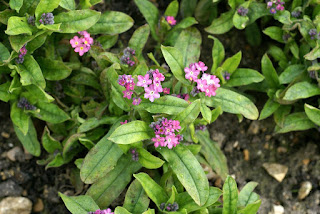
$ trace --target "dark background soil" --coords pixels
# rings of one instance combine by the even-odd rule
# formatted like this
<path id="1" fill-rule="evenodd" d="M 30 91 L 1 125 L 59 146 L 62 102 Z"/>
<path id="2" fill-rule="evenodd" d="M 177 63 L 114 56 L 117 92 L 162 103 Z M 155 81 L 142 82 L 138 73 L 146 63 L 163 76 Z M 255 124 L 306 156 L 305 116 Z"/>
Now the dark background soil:
<path id="1" fill-rule="evenodd" d="M 224 114 L 210 126 L 210 132 L 214 140 L 218 142 L 227 158 L 230 174 L 234 176 L 240 189 L 249 181 L 255 181 L 259 183 L 255 191 L 261 196 L 262 204 L 259 213 L 266 214 L 271 212 L 273 204 L 279 204 L 284 207 L 285 213 L 300 214 L 315 214 L 320 213 L 320 135 L 317 130 L 313 130 L 277 135 L 273 133 L 274 125 L 272 118 L 261 121 L 251 121 L 244 119 L 240 124 L 236 115 Z M 23 147 L 16 137 L 10 120 L 9 105 L 0 101 L 0 197 L 11 196 L 21 196 L 28 197 L 35 204 L 40 198 L 43 202 L 45 208 L 41 213 L 60 214 L 69 213 L 58 195 L 58 191 L 72 195 L 79 193 L 71 184 L 70 180 L 73 164 L 65 165 L 59 168 L 44 169 L 44 166 L 37 165 L 36 160 L 45 159 L 45 154 L 39 158 L 33 158 L 22 152 L 14 163 L 7 158 L 7 152 L 15 146 Z M 247 67 L 260 70 L 260 59 L 267 49 L 266 45 L 258 48 L 250 46 L 246 41 L 243 31 L 233 30 L 218 37 L 225 47 L 227 58 L 242 49 L 243 59 L 240 67 Z M 125 45 L 135 28 L 141 26 L 145 21 L 133 1 L 106 0 L 105 4 L 98 6 L 97 9 L 123 11 L 135 19 L 135 25 L 131 30 L 119 37 Z M 261 164 L 270 162 L 286 165 L 289 169 L 285 179 L 280 183 L 267 173 Z M 212 62 L 211 58 L 212 40 L 207 38 L 207 34 L 203 30 L 203 26 L 197 26 L 203 35 L 201 60 L 210 66 Z M 297 197 L 300 186 L 303 181 L 310 181 L 312 185 L 312 191 L 304 200 L 299 201 Z M 164 10 L 170 1 L 157 1 L 160 10 Z M 257 102 L 260 110 L 266 98 L 260 93 Z M 221 180 L 215 178 L 212 183 L 221 188 Z M 149 41 L 145 53 L 152 50 L 152 41 Z M 245 159 L 244 153 L 249 153 L 249 158 Z M 269 38 L 263 37 L 264 45 Z"/>

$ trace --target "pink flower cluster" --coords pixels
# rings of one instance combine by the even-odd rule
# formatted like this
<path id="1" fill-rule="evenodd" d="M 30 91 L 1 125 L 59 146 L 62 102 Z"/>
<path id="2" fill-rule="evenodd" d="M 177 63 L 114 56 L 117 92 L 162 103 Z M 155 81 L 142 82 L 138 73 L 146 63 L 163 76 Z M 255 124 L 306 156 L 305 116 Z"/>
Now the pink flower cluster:
<path id="1" fill-rule="evenodd" d="M 154 70 L 151 70 L 147 72 L 148 73 L 143 76 L 142 75 L 138 75 L 138 79 L 137 86 L 144 87 L 145 92 L 144 97 L 144 98 L 149 99 L 152 103 L 155 99 L 160 98 L 160 92 L 169 93 L 170 93 L 170 89 L 163 89 L 161 84 L 165 79 L 164 75 L 161 73 L 160 73 L 158 69 Z"/>
<path id="2" fill-rule="evenodd" d="M 172 16 L 167 16 L 165 17 L 167 22 L 170 23 L 168 24 L 172 26 L 176 25 L 176 21 L 174 17 Z"/>
<path id="3" fill-rule="evenodd" d="M 70 40 L 70 43 L 73 48 L 75 48 L 75 52 L 79 53 L 80 56 L 82 56 L 82 55 L 90 50 L 91 46 L 93 43 L 93 38 L 91 38 L 89 33 L 86 31 L 81 31 L 77 33 L 81 35 L 80 39 L 78 36 L 74 36 L 73 39 Z"/>
<path id="4" fill-rule="evenodd" d="M 153 141 L 156 148 L 160 146 L 161 147 L 167 147 L 171 149 L 177 145 L 183 140 L 183 136 L 174 132 L 179 132 L 180 128 L 181 130 L 180 122 L 177 120 L 168 120 L 168 119 L 163 117 L 163 118 L 157 121 L 150 124 L 150 127 L 153 128 L 153 129 L 155 133 L 155 137 L 151 139 Z"/>
<path id="5" fill-rule="evenodd" d="M 26 44 L 20 49 L 20 53 L 19 56 L 16 60 L 16 63 L 21 64 L 24 62 L 24 57 L 27 53 Z"/>
<path id="6" fill-rule="evenodd" d="M 190 94 L 172 94 L 172 96 L 179 97 L 177 98 L 183 99 L 187 101 L 189 101 L 190 96 L 188 95 Z"/>
<path id="7" fill-rule="evenodd" d="M 134 78 L 130 75 L 126 75 L 124 74 L 119 76 L 118 81 L 119 85 L 123 86 L 127 89 L 122 93 L 124 94 L 123 97 L 129 99 L 131 99 L 134 91 L 134 85 L 135 87 Z M 135 105 L 139 105 L 141 102 L 141 98 L 137 97 L 134 97 L 133 100 L 132 104 Z"/>
<path id="8" fill-rule="evenodd" d="M 283 5 L 285 4 L 285 2 L 281 0 L 271 0 L 267 2 L 267 8 L 270 8 L 270 12 L 271 14 L 275 14 L 278 11 L 283 11 L 285 9 Z"/>
<path id="9" fill-rule="evenodd" d="M 219 82 L 221 81 L 214 75 L 212 75 L 204 73 L 208 68 L 203 62 L 199 61 L 198 63 L 193 63 L 184 69 L 185 73 L 185 78 L 191 81 L 193 81 L 197 83 L 197 89 L 201 92 L 205 92 L 205 95 L 209 97 L 217 95 L 216 94 L 215 90 L 216 91 L 220 86 Z M 202 75 L 200 79 L 198 77 L 200 73 L 201 70 L 202 74 Z"/>
<path id="10" fill-rule="evenodd" d="M 102 210 L 100 210 L 100 209 L 93 212 L 88 212 L 88 214 L 114 214 L 114 212 L 112 212 L 112 211 L 109 207 L 108 209 Z"/>

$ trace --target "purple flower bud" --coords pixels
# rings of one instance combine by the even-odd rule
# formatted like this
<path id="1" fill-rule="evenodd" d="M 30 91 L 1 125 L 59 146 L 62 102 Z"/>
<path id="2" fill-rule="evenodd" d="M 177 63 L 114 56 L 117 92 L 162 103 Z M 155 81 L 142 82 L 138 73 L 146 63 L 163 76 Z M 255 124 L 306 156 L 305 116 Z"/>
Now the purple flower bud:
<path id="1" fill-rule="evenodd" d="M 242 16 L 246 16 L 248 12 L 248 9 L 241 6 L 237 9 L 237 11 L 238 15 Z"/>
<path id="2" fill-rule="evenodd" d="M 165 207 L 165 203 L 161 203 L 160 205 L 160 209 L 163 210 Z"/>
<path id="3" fill-rule="evenodd" d="M 229 80 L 230 78 L 230 73 L 226 71 L 226 72 L 223 73 L 223 76 L 225 80 Z"/>
<path id="4" fill-rule="evenodd" d="M 34 27 L 35 23 L 35 17 L 33 16 L 29 16 L 28 19 L 28 24 L 33 25 Z"/>
<path id="5" fill-rule="evenodd" d="M 310 29 L 308 33 L 310 36 L 310 37 L 312 40 L 316 38 L 317 32 L 317 30 L 315 29 Z"/>
<path id="6" fill-rule="evenodd" d="M 36 110 L 36 107 L 30 104 L 26 98 L 22 97 L 22 99 L 21 97 L 17 104 L 17 108 L 18 107 L 22 109 L 29 110 Z"/>
<path id="7" fill-rule="evenodd" d="M 297 10 L 292 12 L 291 11 L 291 15 L 296 18 L 300 17 L 301 13 L 301 11 Z"/>
<path id="8" fill-rule="evenodd" d="M 282 37 L 284 41 L 284 42 L 288 42 L 289 38 L 291 38 L 291 35 L 289 33 L 285 33 L 285 35 L 284 33 Z"/>

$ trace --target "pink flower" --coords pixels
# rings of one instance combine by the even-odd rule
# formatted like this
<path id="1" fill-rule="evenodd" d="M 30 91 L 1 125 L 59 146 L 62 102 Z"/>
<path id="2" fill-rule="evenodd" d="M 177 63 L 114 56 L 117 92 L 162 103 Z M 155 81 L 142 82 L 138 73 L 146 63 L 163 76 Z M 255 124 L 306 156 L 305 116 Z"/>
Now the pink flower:
<path id="1" fill-rule="evenodd" d="M 154 138 L 152 138 L 152 140 L 154 143 L 154 145 L 156 148 L 160 146 L 165 146 L 165 138 L 164 137 L 160 137 L 160 135 L 156 135 L 156 137 Z"/>
<path id="2" fill-rule="evenodd" d="M 23 56 L 25 56 L 27 53 L 26 45 L 24 45 L 20 50 L 20 54 Z"/>
<path id="3" fill-rule="evenodd" d="M 163 93 L 166 94 L 170 94 L 170 88 L 163 88 Z"/>
<path id="4" fill-rule="evenodd" d="M 124 93 L 123 97 L 129 99 L 131 99 L 131 97 L 133 93 L 134 92 L 127 89 L 124 91 L 123 90 L 123 95 Z"/>
<path id="5" fill-rule="evenodd" d="M 137 97 L 133 98 L 133 100 L 132 104 L 135 105 L 139 105 L 141 102 L 141 98 L 135 98 Z"/>
<path id="6" fill-rule="evenodd" d="M 185 73 L 185 78 L 191 81 L 194 81 L 198 79 L 198 76 L 200 72 L 199 70 L 196 70 L 196 67 L 191 65 L 190 66 L 185 68 L 184 70 L 186 74 Z"/>
<path id="7" fill-rule="evenodd" d="M 176 25 L 176 21 L 174 17 L 172 16 L 166 16 L 166 21 L 172 26 Z"/>
<path id="8" fill-rule="evenodd" d="M 267 6 L 268 8 L 272 7 L 273 3 L 274 2 L 270 1 L 268 3 L 267 1 Z"/>
<path id="9" fill-rule="evenodd" d="M 93 44 L 93 39 L 90 37 L 86 37 L 81 39 L 83 44 L 88 45 L 86 46 L 91 46 L 89 45 Z"/>
<path id="10" fill-rule="evenodd" d="M 133 83 L 134 81 L 134 77 L 133 79 L 131 75 L 125 75 L 124 77 L 127 83 Z"/>
<path id="11" fill-rule="evenodd" d="M 166 126 L 165 129 L 165 133 L 163 134 L 168 135 L 174 134 L 174 130 L 172 126 L 170 125 L 171 126 Z"/>
<path id="12" fill-rule="evenodd" d="M 195 63 L 195 65 L 197 69 L 198 70 L 203 72 L 207 70 L 209 68 L 201 61 L 197 62 L 199 63 Z"/>
<path id="13" fill-rule="evenodd" d="M 184 100 L 188 101 L 190 97 L 189 94 L 185 94 L 184 99 Z"/>
<path id="14" fill-rule="evenodd" d="M 129 123 L 128 122 L 126 119 L 124 122 L 120 122 L 121 125 Z"/>
<path id="15" fill-rule="evenodd" d="M 79 34 L 85 37 L 85 38 L 89 38 L 90 36 L 90 34 L 86 31 L 81 31 L 77 33 Z"/>
<path id="16" fill-rule="evenodd" d="M 166 137 L 166 141 L 165 141 L 167 145 L 168 148 L 171 149 L 174 147 L 176 147 L 177 144 L 179 144 L 178 140 L 175 135 L 169 135 L 167 136 Z"/>
<path id="17" fill-rule="evenodd" d="M 70 40 L 70 45 L 71 43 L 72 48 L 76 48 L 80 45 L 82 44 L 82 38 L 81 40 L 78 36 L 74 36 L 73 39 Z"/>
<path id="18" fill-rule="evenodd" d="M 134 90 L 135 83 L 133 82 L 129 83 L 128 82 L 125 86 L 127 90 Z"/>
<path id="19" fill-rule="evenodd" d="M 137 86 L 143 87 L 145 88 L 149 86 L 152 82 L 153 81 L 149 79 L 149 74 L 144 75 L 146 76 L 138 75 L 138 79 Z"/>
<path id="20" fill-rule="evenodd" d="M 279 3 L 276 7 L 276 11 L 277 10 L 281 11 L 284 10 L 284 6 L 283 6 L 280 4 Z"/>
<path id="21" fill-rule="evenodd" d="M 149 86 L 151 87 L 146 87 L 145 90 L 144 98 L 149 99 L 152 103 L 154 100 L 155 99 L 156 99 L 160 97 L 160 95 L 155 89 L 153 85 Z"/>
<path id="22" fill-rule="evenodd" d="M 161 82 L 165 80 L 165 78 L 163 74 L 158 71 L 160 70 L 156 69 L 153 74 L 153 81 L 156 82 Z"/>
<path id="23" fill-rule="evenodd" d="M 88 47 L 82 44 L 80 44 L 80 45 L 76 47 L 74 51 L 79 53 L 80 57 L 81 56 L 85 53 L 88 52 L 89 48 L 88 50 Z"/>
<path id="24" fill-rule="evenodd" d="M 204 92 L 206 90 L 207 86 L 207 80 L 198 79 L 196 82 L 197 82 L 197 89 L 201 91 L 202 92 Z"/>
<path id="25" fill-rule="evenodd" d="M 215 92 L 217 88 L 216 88 L 212 85 L 211 85 L 207 87 L 205 91 L 205 95 L 209 97 L 217 95 L 216 94 L 216 92 Z"/>
<path id="26" fill-rule="evenodd" d="M 215 75 L 203 74 L 201 78 L 202 80 L 206 80 L 207 81 L 207 85 L 213 85 L 218 88 L 219 87 L 220 87 L 219 81 L 220 83 L 220 81 Z"/>
<path id="27" fill-rule="evenodd" d="M 153 84 L 154 87 L 157 92 L 163 92 L 163 90 L 162 86 L 160 82 L 157 82 Z"/>

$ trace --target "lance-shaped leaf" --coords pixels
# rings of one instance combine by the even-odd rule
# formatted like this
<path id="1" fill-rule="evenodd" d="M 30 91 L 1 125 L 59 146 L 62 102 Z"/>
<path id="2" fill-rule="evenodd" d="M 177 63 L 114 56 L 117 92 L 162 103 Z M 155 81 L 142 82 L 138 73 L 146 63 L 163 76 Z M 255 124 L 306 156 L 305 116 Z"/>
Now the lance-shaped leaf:
<path id="1" fill-rule="evenodd" d="M 26 135 L 28 131 L 29 125 L 29 120 L 30 116 L 24 112 L 25 111 L 17 106 L 17 102 L 14 102 L 11 106 L 10 117 L 12 121 L 21 131 L 24 135 Z"/>
<path id="2" fill-rule="evenodd" d="M 148 174 L 144 173 L 138 173 L 140 174 L 135 174 L 134 176 L 140 183 L 144 189 L 146 193 L 149 197 L 158 207 L 159 208 L 161 203 L 165 203 L 167 202 L 169 198 L 164 189 L 151 178 Z"/>
<path id="3" fill-rule="evenodd" d="M 237 114 L 241 114 L 245 117 L 252 120 L 256 120 L 258 118 L 259 114 L 258 110 L 252 101 L 243 95 L 226 88 L 220 88 L 222 87 L 218 88 L 216 92 L 216 96 L 212 97 L 205 97 L 207 106 L 214 107 L 216 107 L 221 106 L 222 110 L 226 112 Z"/>
<path id="4" fill-rule="evenodd" d="M 10 8 L 17 11 L 19 14 L 19 11 L 23 4 L 23 0 L 10 0 L 9 3 Z"/>
<path id="5" fill-rule="evenodd" d="M 222 34 L 228 32 L 233 26 L 233 18 L 234 12 L 235 11 L 231 10 L 227 12 L 222 14 L 219 18 L 213 20 L 213 21 L 209 27 L 205 28 L 205 31 L 212 34 Z"/>
<path id="6" fill-rule="evenodd" d="M 276 127 L 276 131 L 279 133 L 284 133 L 292 131 L 305 130 L 317 127 L 314 124 L 307 116 L 304 112 L 298 112 L 289 115 L 285 117 L 283 122 L 282 127 Z"/>
<path id="7" fill-rule="evenodd" d="M 61 0 L 40 0 L 40 1 L 35 11 L 35 15 L 37 19 L 39 19 L 43 13 L 47 13 L 51 12 L 58 7 Z"/>
<path id="8" fill-rule="evenodd" d="M 90 196 L 85 195 L 77 196 L 67 196 L 59 192 L 59 195 L 62 199 L 65 205 L 69 211 L 73 214 L 89 214 L 87 213 L 91 211 L 93 212 L 99 209 L 99 207 Z"/>
<path id="9" fill-rule="evenodd" d="M 245 208 L 238 211 L 239 214 L 256 214 L 258 211 L 261 204 L 261 200 L 259 200 L 255 202 L 247 205 Z"/>
<path id="10" fill-rule="evenodd" d="M 86 194 L 92 197 L 97 204 L 98 204 L 100 208 L 104 209 L 108 207 L 112 202 L 114 200 L 118 197 L 128 184 L 131 180 L 132 174 L 139 170 L 142 166 L 137 162 L 132 161 L 131 156 L 122 156 L 113 170 L 108 173 L 102 178 L 90 187 Z"/>
<path id="11" fill-rule="evenodd" d="M 273 98 L 269 98 L 267 102 L 265 104 L 260 114 L 259 120 L 262 120 L 270 116 L 271 115 L 279 108 L 280 104 L 274 101 Z"/>
<path id="12" fill-rule="evenodd" d="M 317 85 L 310 83 L 306 81 L 302 81 L 304 82 L 299 82 L 291 86 L 286 92 L 283 98 L 285 100 L 295 100 L 307 98 L 318 95 L 320 95 L 320 89 Z"/>
<path id="13" fill-rule="evenodd" d="M 195 120 L 198 116 L 200 112 L 200 99 L 196 100 L 191 104 L 183 111 L 178 114 L 174 119 L 180 121 L 180 124 L 183 130 L 186 127 Z"/>
<path id="14" fill-rule="evenodd" d="M 9 91 L 11 83 L 8 81 L 5 83 L 0 85 L 0 100 L 5 101 L 3 102 L 7 102 L 11 99 L 12 95 L 12 94 L 9 93 Z"/>
<path id="15" fill-rule="evenodd" d="M 45 150 L 49 153 L 53 153 L 57 150 L 60 150 L 61 152 L 62 148 L 61 143 L 52 137 L 50 134 L 48 127 L 46 126 L 44 129 L 44 131 L 42 137 L 42 144 Z"/>
<path id="16" fill-rule="evenodd" d="M 181 82 L 186 85 L 190 85 L 190 83 L 189 81 L 185 79 L 185 74 L 183 64 L 183 58 L 182 54 L 177 48 L 173 47 L 169 47 L 161 46 L 161 50 L 164 57 L 166 61 L 169 66 L 171 71 L 177 79 Z"/>
<path id="17" fill-rule="evenodd" d="M 201 166 L 194 155 L 186 147 L 182 145 L 178 145 L 178 146 L 172 149 L 164 148 L 157 148 L 157 150 L 166 160 L 181 183 L 185 188 L 194 201 L 200 206 L 204 205 L 208 199 L 209 195 L 209 184 L 206 176 Z"/>
<path id="18" fill-rule="evenodd" d="M 212 50 L 212 54 L 213 64 L 211 69 L 211 73 L 214 74 L 216 70 L 224 59 L 225 55 L 225 50 L 223 45 L 217 38 L 210 36 L 208 37 L 214 40 L 214 44 Z"/>
<path id="19" fill-rule="evenodd" d="M 126 209 L 126 208 L 118 206 L 118 207 L 115 208 L 114 213 L 115 214 L 133 214 Z"/>
<path id="20" fill-rule="evenodd" d="M 13 16 L 9 18 L 7 28 L 8 29 L 4 32 L 8 35 L 16 35 L 23 34 L 32 35 L 32 31 L 27 22 L 27 18 L 25 17 L 19 17 Z"/>
<path id="21" fill-rule="evenodd" d="M 149 139 L 152 137 L 154 131 L 150 128 L 148 124 L 142 121 L 135 121 L 122 125 L 115 130 L 108 139 L 118 144 L 129 144 L 137 142 L 144 140 Z"/>
<path id="22" fill-rule="evenodd" d="M 146 20 L 150 27 L 152 36 L 155 40 L 158 40 L 159 38 L 156 32 L 156 30 L 159 18 L 159 12 L 156 6 L 151 3 L 150 1 L 146 0 L 135 0 L 135 2 L 139 9 L 142 14 Z"/>
<path id="23" fill-rule="evenodd" d="M 135 50 L 135 54 L 139 60 L 142 53 L 142 51 L 149 37 L 150 32 L 150 28 L 149 25 L 146 24 L 138 28 L 133 34 L 128 44 L 129 47 Z"/>
<path id="24" fill-rule="evenodd" d="M 72 69 L 67 66 L 61 61 L 48 59 L 49 58 L 40 58 L 36 60 L 38 61 L 38 62 L 45 78 L 45 79 L 53 81 L 57 81 L 62 80 L 68 77 L 71 73 Z"/>
<path id="25" fill-rule="evenodd" d="M 31 55 L 27 55 L 25 56 L 24 57 L 24 63 L 19 65 L 19 67 L 21 70 L 20 74 L 21 78 L 20 80 L 23 86 L 28 85 L 34 84 L 37 85 L 41 88 L 44 89 L 46 85 L 46 83 L 39 66 L 35 59 Z"/>
<path id="26" fill-rule="evenodd" d="M 175 44 L 175 48 L 177 48 L 182 54 L 183 60 L 183 64 L 182 62 L 183 67 L 187 67 L 192 63 L 198 62 L 199 61 L 200 53 L 200 47 L 202 40 L 201 35 L 198 29 L 194 27 L 193 27 L 186 29 L 181 32 Z"/>
<path id="27" fill-rule="evenodd" d="M 314 107 L 310 105 L 305 103 L 304 107 L 306 114 L 310 120 L 314 122 L 316 125 L 320 126 L 320 111 L 319 109 Z"/>
<path id="28" fill-rule="evenodd" d="M 167 16 L 171 16 L 176 17 L 178 13 L 179 9 L 179 2 L 176 0 L 175 0 L 171 2 L 166 9 L 164 15 Z"/>
<path id="29" fill-rule="evenodd" d="M 279 78 L 280 84 L 287 84 L 291 82 L 297 77 L 305 71 L 305 66 L 301 64 L 294 64 L 289 66 L 280 74 Z"/>
<path id="30" fill-rule="evenodd" d="M 228 175 L 228 168 L 227 161 L 225 156 L 221 150 L 218 144 L 210 139 L 210 138 L 204 135 L 200 132 L 199 133 L 198 131 L 197 136 L 202 146 L 201 151 L 201 152 L 214 171 L 216 171 L 218 175 L 220 175 L 223 180 L 225 180 Z"/>
<path id="31" fill-rule="evenodd" d="M 74 10 L 76 9 L 75 0 L 61 0 L 59 5 L 63 8 L 67 10 Z"/>
<path id="32" fill-rule="evenodd" d="M 126 194 L 123 206 L 125 208 L 130 212 L 133 213 L 142 213 L 147 210 L 149 206 L 150 200 L 144 190 L 142 186 L 138 180 L 134 180 L 130 185 Z"/>
<path id="33" fill-rule="evenodd" d="M 235 71 L 225 85 L 228 86 L 232 87 L 246 85 L 253 83 L 257 83 L 262 81 L 264 80 L 264 76 L 259 73 L 257 70 L 241 68 L 236 70 Z"/>
<path id="34" fill-rule="evenodd" d="M 137 151 L 139 155 L 139 163 L 144 167 L 148 169 L 156 169 L 161 167 L 164 163 L 164 161 L 159 158 L 155 156 L 154 156 L 145 149 L 141 148 L 137 148 Z"/>
<path id="35" fill-rule="evenodd" d="M 61 23 L 60 29 L 59 33 L 76 33 L 80 31 L 86 30 L 92 26 L 99 20 L 100 16 L 100 12 L 93 11 L 93 10 L 86 9 L 84 10 L 74 10 L 72 11 L 59 13 L 59 15 L 55 16 L 54 21 L 55 19 L 55 23 Z"/>
<path id="36" fill-rule="evenodd" d="M 69 119 L 70 119 L 69 115 L 66 113 L 56 105 L 51 103 L 42 102 L 38 102 L 36 105 L 37 108 L 39 108 L 40 112 L 34 112 L 34 116 L 40 119 L 54 124 L 63 122 Z"/>
<path id="37" fill-rule="evenodd" d="M 270 26 L 272 27 L 269 27 L 264 30 L 263 29 L 263 33 L 267 35 L 271 38 L 279 42 L 284 43 L 283 36 L 283 31 L 280 27 L 274 26 Z"/>
<path id="38" fill-rule="evenodd" d="M 0 44 L 0 62 L 1 62 L 8 59 L 10 56 L 10 54 L 7 48 L 1 43 Z"/>
<path id="39" fill-rule="evenodd" d="M 258 184 L 259 183 L 253 182 L 249 182 L 244 186 L 240 192 L 238 199 L 237 205 L 242 207 L 246 207 L 249 204 L 258 200 L 259 200 L 259 196 L 255 193 L 253 191 Z"/>
<path id="40" fill-rule="evenodd" d="M 122 156 L 123 153 L 120 147 L 116 144 L 115 144 L 108 140 L 108 138 L 115 129 L 119 126 L 122 121 L 126 119 L 126 117 L 121 117 L 110 129 L 108 133 L 92 148 L 86 156 L 83 162 L 82 166 L 80 170 L 80 177 L 84 183 L 93 183 L 105 175 L 112 170 L 117 163 L 118 159 Z"/>
<path id="41" fill-rule="evenodd" d="M 279 84 L 280 85 L 278 76 L 276 71 L 272 63 L 267 54 L 265 54 L 262 58 L 261 62 L 261 66 L 262 72 L 265 77 L 265 81 L 266 81 L 270 88 L 278 88 Z"/>
<path id="42" fill-rule="evenodd" d="M 192 16 L 196 7 L 198 0 L 182 0 L 180 8 L 181 13 L 183 17 L 187 17 Z"/>
<path id="43" fill-rule="evenodd" d="M 40 156 L 41 151 L 40 144 L 37 138 L 37 134 L 35 128 L 30 118 L 28 124 L 29 125 L 27 134 L 25 135 L 22 133 L 18 127 L 14 125 L 14 129 L 17 136 L 20 141 L 26 150 L 31 154 L 38 157 L 39 156 Z"/>
<path id="44" fill-rule="evenodd" d="M 145 110 L 151 113 L 163 113 L 171 115 L 177 115 L 188 107 L 188 102 L 183 99 L 182 99 L 172 96 L 166 95 L 168 96 L 162 96 L 158 99 L 155 99 L 153 103 L 148 100 L 142 100 L 140 104 L 137 106 L 135 106 L 136 109 L 141 110 Z"/>
<path id="45" fill-rule="evenodd" d="M 124 13 L 115 11 L 107 11 L 101 15 L 99 20 L 89 29 L 88 30 L 89 33 L 96 34 L 109 34 L 113 35 L 122 33 L 126 31 L 132 27 L 134 22 L 132 18 Z"/>
<path id="46" fill-rule="evenodd" d="M 212 114 L 210 108 L 208 108 L 205 104 L 201 103 L 200 108 L 201 113 L 203 118 L 209 123 L 210 123 L 212 118 Z"/>
<path id="47" fill-rule="evenodd" d="M 230 176 L 228 176 L 223 186 L 223 197 L 224 201 L 223 206 L 223 210 L 222 214 L 227 214 L 236 213 L 237 207 L 238 196 L 238 192 L 237 185 L 234 179 Z"/>
<path id="48" fill-rule="evenodd" d="M 242 53 L 240 50 L 238 53 L 227 59 L 225 61 L 222 65 L 223 70 L 229 72 L 227 73 L 234 74 L 232 73 L 236 70 L 240 63 L 242 57 Z"/>
<path id="49" fill-rule="evenodd" d="M 113 124 L 117 121 L 118 117 L 103 116 L 101 119 L 97 119 L 96 117 L 90 118 L 84 121 L 85 122 L 81 124 L 78 129 L 78 132 L 86 132 L 91 130 L 101 125 L 106 124 Z"/>

